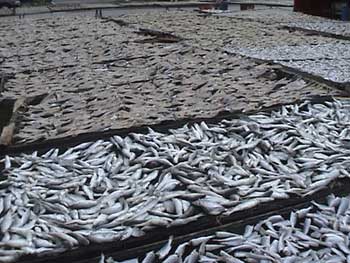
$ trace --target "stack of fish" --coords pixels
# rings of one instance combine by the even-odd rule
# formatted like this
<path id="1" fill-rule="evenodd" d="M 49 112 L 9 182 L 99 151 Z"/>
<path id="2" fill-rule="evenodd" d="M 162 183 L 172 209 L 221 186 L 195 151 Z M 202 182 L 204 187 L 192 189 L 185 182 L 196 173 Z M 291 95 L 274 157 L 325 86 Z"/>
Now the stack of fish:
<path id="1" fill-rule="evenodd" d="M 81 133 L 95 132 L 108 129 L 118 129 L 138 125 L 149 125 L 163 121 L 176 119 L 212 117 L 217 115 L 224 110 L 229 111 L 255 111 L 262 107 L 268 107 L 277 103 L 283 103 L 292 102 L 297 92 L 302 99 L 314 95 L 327 95 L 327 90 L 297 78 L 278 78 L 279 72 L 269 65 L 258 65 L 253 61 L 235 56 L 228 56 L 221 52 L 216 52 L 204 59 L 202 57 L 203 50 L 197 49 L 186 55 L 180 55 L 182 48 L 173 46 L 168 48 L 169 54 L 164 53 L 162 61 L 158 61 L 158 55 L 152 56 L 155 62 L 149 63 L 147 59 L 129 59 L 122 56 L 115 65 L 104 66 L 94 65 L 88 69 L 83 67 L 67 68 L 59 71 L 31 72 L 29 79 L 27 74 L 16 74 L 16 78 L 8 80 L 3 95 L 14 98 L 25 96 L 34 97 L 46 93 L 51 94 L 35 105 L 30 105 L 23 115 L 14 138 L 15 143 L 26 143 L 38 140 L 72 136 Z M 273 92 L 275 100 L 267 99 L 258 104 L 255 102 L 263 97 L 269 97 Z M 143 62 L 149 66 L 141 69 L 137 66 Z M 40 83 L 45 83 L 45 88 L 41 88 Z M 197 68 L 193 67 L 192 63 L 197 64 Z M 259 88 L 259 93 L 254 91 Z M 337 94 L 333 90 L 331 94 Z M 276 89 L 277 84 L 280 88 Z"/>
<path id="2" fill-rule="evenodd" d="M 8 73 L 14 73 L 36 71 L 43 71 L 51 69 L 57 70 L 63 67 L 70 67 L 82 65 L 91 65 L 91 61 L 98 61 L 102 59 L 111 59 L 119 55 L 119 52 L 123 45 L 119 43 L 127 40 L 132 35 L 131 29 L 125 28 L 121 28 L 117 25 L 103 22 L 86 15 L 77 15 L 75 16 L 49 16 L 40 19 L 29 17 L 24 20 L 18 20 L 18 18 L 10 18 L 5 21 L 1 21 L 2 27 L 0 31 L 2 38 L 0 42 L 0 54 L 6 58 L 5 62 L 2 65 L 2 70 Z M 121 46 L 117 49 L 111 49 L 113 41 Z M 35 30 L 35 34 L 30 33 Z"/>
<path id="3" fill-rule="evenodd" d="M 280 64 L 292 68 L 308 73 L 317 77 L 322 77 L 323 79 L 331 81 L 343 85 L 349 93 L 348 84 L 349 86 L 350 75 L 348 69 L 350 65 L 350 59 L 346 58 L 347 59 L 338 58 L 340 59 L 330 59 L 324 58 L 326 59 L 319 59 L 314 61 L 312 60 L 307 60 L 293 61 L 293 60 L 286 62 L 280 62 Z"/>
<path id="4" fill-rule="evenodd" d="M 349 71 L 345 70 L 350 66 L 350 44 L 346 41 L 338 41 L 338 43 L 313 45 L 298 45 L 300 46 L 289 45 L 267 48 L 255 47 L 257 48 L 242 48 L 238 49 L 234 48 L 228 48 L 225 50 L 231 53 L 238 54 L 258 59 L 272 61 L 288 67 L 294 68 L 337 83 L 348 83 L 350 78 Z"/>
<path id="5" fill-rule="evenodd" d="M 288 27 L 293 29 L 293 28 L 305 30 L 314 31 L 321 33 L 331 34 L 333 35 L 346 37 L 350 37 L 350 25 L 348 22 L 329 20 L 319 21 L 315 20 L 317 21 L 305 21 L 291 22 L 284 25 Z"/>
<path id="6" fill-rule="evenodd" d="M 205 24 L 201 16 L 193 16 L 193 12 L 149 12 L 120 17 L 113 21 L 125 21 L 125 27 L 110 20 L 96 19 L 91 15 L 43 16 L 39 19 L 31 16 L 23 20 L 8 18 L 1 21 L 0 36 L 0 71 L 13 75 L 5 84 L 0 96 L 14 99 L 35 98 L 24 113 L 19 116 L 12 142 L 18 144 L 75 136 L 84 133 L 92 133 L 144 125 L 151 125 L 166 121 L 200 118 L 211 118 L 223 112 L 250 112 L 277 105 L 307 99 L 313 96 L 338 95 L 337 91 L 320 88 L 301 78 L 286 76 L 279 71 L 280 67 L 228 54 L 221 49 L 229 44 L 234 47 L 268 48 L 289 45 L 336 44 L 336 40 L 327 37 L 311 36 L 299 31 L 290 32 L 280 28 L 274 23 L 268 24 L 257 21 L 243 21 L 239 19 L 207 17 Z M 181 37 L 182 41 L 175 43 L 147 43 L 148 36 L 136 34 L 137 28 L 143 28 L 172 33 Z"/>
<path id="7" fill-rule="evenodd" d="M 11 261 L 23 254 L 69 249 L 94 243 L 123 240 L 144 235 L 156 228 L 168 228 L 187 224 L 207 215 L 218 216 L 228 216 L 264 203 L 297 195 L 304 196 L 319 191 L 339 178 L 349 176 L 350 103 L 346 101 L 335 101 L 322 104 L 312 104 L 305 102 L 299 105 L 284 106 L 279 110 L 221 122 L 210 126 L 205 123 L 189 125 L 173 130 L 166 134 L 151 130 L 145 134 L 133 133 L 124 138 L 114 136 L 109 140 L 83 143 L 63 152 L 53 149 L 42 155 L 36 153 L 10 157 L 6 156 L 2 161 L 4 165 L 3 175 L 9 177 L 0 184 L 0 212 L 3 216 L 0 220 L 1 239 L 0 260 Z"/>
<path id="8" fill-rule="evenodd" d="M 136 258 L 118 262 L 129 263 L 141 263 L 161 262 L 168 263 L 185 262 L 228 262 L 232 263 L 255 262 L 280 262 L 284 263 L 315 262 L 326 262 L 331 263 L 348 262 L 350 258 L 350 245 L 349 241 L 350 229 L 349 225 L 350 211 L 350 197 L 341 198 L 330 195 L 326 205 L 313 202 L 311 206 L 291 213 L 289 217 L 285 218 L 280 215 L 274 215 L 252 226 L 247 226 L 243 235 L 231 232 L 221 231 L 209 236 L 198 237 L 177 246 L 173 245 L 173 237 L 159 250 L 150 252 L 140 259 Z M 118 263 L 112 257 L 106 258 L 102 255 L 99 263 Z"/>
<path id="9" fill-rule="evenodd" d="M 325 37 L 307 35 L 302 32 L 288 32 L 287 30 L 278 28 L 279 24 L 267 24 L 256 21 L 245 21 L 223 17 L 207 17 L 205 24 L 202 17 L 193 16 L 192 12 L 150 12 L 136 15 L 123 16 L 123 19 L 131 25 L 121 27 L 115 23 L 94 19 L 94 17 L 85 15 L 45 17 L 40 19 L 29 17 L 23 20 L 9 18 L 1 21 L 0 33 L 2 37 L 0 41 L 0 54 L 7 59 L 1 66 L 8 73 L 26 72 L 30 70 L 47 70 L 52 68 L 67 67 L 82 65 L 89 67 L 93 61 L 109 61 L 122 55 L 146 55 L 164 49 L 170 45 L 146 44 L 133 43 L 141 38 L 134 33 L 136 27 L 155 29 L 173 33 L 184 38 L 186 43 L 197 48 L 204 48 L 212 52 L 230 42 L 234 47 L 275 47 L 287 45 L 299 45 L 335 43 L 337 40 Z M 299 18 L 299 14 L 290 13 L 280 15 L 280 10 L 269 11 L 266 17 L 287 17 L 287 23 Z M 247 17 L 250 13 L 234 13 L 241 18 Z M 302 20 L 310 19 L 310 16 L 300 16 Z M 264 16 L 259 13 L 255 17 Z M 117 43 L 119 48 L 113 48 Z M 219 18 L 221 23 L 216 23 Z M 208 28 L 207 23 L 212 25 Z M 32 34 L 34 30 L 36 34 Z"/>
<path id="10" fill-rule="evenodd" d="M 176 44 L 155 52 L 148 51 L 147 56 L 130 56 L 123 54 L 114 58 L 115 62 L 107 64 L 94 64 L 87 67 L 83 65 L 66 68 L 48 70 L 44 72 L 16 73 L 15 78 L 8 80 L 1 95 L 14 99 L 21 97 L 41 97 L 23 113 L 20 118 L 13 141 L 17 144 L 73 136 L 83 133 L 99 132 L 105 130 L 127 128 L 137 125 L 151 125 L 162 121 L 213 117 L 224 111 L 235 112 L 245 111 L 249 112 L 279 104 L 284 104 L 318 95 L 336 95 L 338 91 L 328 91 L 326 87 L 296 77 L 290 77 L 280 72 L 277 67 L 265 64 L 259 64 L 249 59 L 225 54 L 221 51 L 210 52 L 203 49 L 190 47 L 184 44 Z M 127 49 L 119 48 L 127 53 Z"/>
<path id="11" fill-rule="evenodd" d="M 234 49 L 239 53 L 243 55 L 265 60 L 277 61 L 277 62 L 281 61 L 308 60 L 313 60 L 324 59 L 333 60 L 342 59 L 350 59 L 350 46 L 348 42 L 340 40 L 338 43 L 332 43 L 316 45 L 309 45 L 291 46 L 287 45 L 278 47 L 270 48 L 251 48 L 247 49 L 243 48 L 239 49 Z"/>
<path id="12" fill-rule="evenodd" d="M 274 7 L 268 8 L 262 7 L 261 9 L 249 10 L 242 12 L 238 12 L 224 13 L 217 16 L 225 16 L 239 19 L 245 21 L 257 21 L 265 24 L 277 26 L 284 25 L 282 26 L 297 23 L 315 23 L 319 22 L 328 21 L 322 17 L 312 16 L 297 12 L 293 12 L 290 8 L 283 8 L 279 7 L 273 8 Z M 331 22 L 337 22 L 334 20 L 328 20 Z M 296 21 L 304 21 L 302 22 L 294 22 Z"/>
<path id="13" fill-rule="evenodd" d="M 146 13 L 135 16 L 126 16 L 122 18 L 133 24 L 142 24 L 150 27 L 172 32 L 185 38 L 190 40 L 191 45 L 209 49 L 213 51 L 218 47 L 223 47 L 229 43 L 236 48 L 245 47 L 253 48 L 258 47 L 264 48 L 288 45 L 308 45 L 317 44 L 336 43 L 337 40 L 330 38 L 321 36 L 306 34 L 300 31 L 289 31 L 280 27 L 281 22 L 286 23 L 292 22 L 297 20 L 310 21 L 315 21 L 317 18 L 310 16 L 295 13 L 291 11 L 283 11 L 280 9 L 270 9 L 266 10 L 239 12 L 235 12 L 205 17 L 205 24 L 202 16 L 194 17 L 191 12 L 172 12 L 170 17 L 168 13 L 157 12 L 151 15 Z"/>

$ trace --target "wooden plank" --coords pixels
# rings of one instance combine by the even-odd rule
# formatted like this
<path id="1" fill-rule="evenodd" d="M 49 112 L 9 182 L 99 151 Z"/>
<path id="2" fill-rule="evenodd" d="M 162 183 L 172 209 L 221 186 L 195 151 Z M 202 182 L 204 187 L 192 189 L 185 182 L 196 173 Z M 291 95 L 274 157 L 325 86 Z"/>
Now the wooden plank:
<path id="1" fill-rule="evenodd" d="M 27 105 L 26 100 L 24 97 L 20 97 L 22 98 L 17 99 L 14 104 L 11 117 L 8 125 L 5 126 L 2 130 L 0 138 L 0 147 L 8 146 L 11 145 L 13 137 L 15 132 L 16 124 L 18 120 L 21 115 L 22 111 L 24 111 Z"/>

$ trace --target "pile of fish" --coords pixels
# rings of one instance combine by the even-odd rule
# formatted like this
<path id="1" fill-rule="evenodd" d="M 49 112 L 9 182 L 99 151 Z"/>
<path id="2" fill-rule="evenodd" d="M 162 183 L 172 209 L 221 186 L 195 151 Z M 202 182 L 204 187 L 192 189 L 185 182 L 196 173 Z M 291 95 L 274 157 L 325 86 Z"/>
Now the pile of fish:
<path id="1" fill-rule="evenodd" d="M 274 215 L 254 225 L 250 225 L 245 228 L 244 234 L 240 235 L 229 231 L 221 231 L 209 236 L 198 237 L 178 245 L 174 245 L 172 236 L 160 250 L 148 252 L 145 256 L 140 259 L 136 258 L 118 262 L 136 263 L 140 262 L 144 263 L 159 262 L 169 263 L 184 262 L 228 262 L 232 263 L 255 262 L 279 262 L 284 263 L 315 262 L 324 262 L 331 263 L 348 262 L 350 258 L 350 245 L 349 241 L 350 229 L 349 225 L 350 221 L 350 197 L 337 197 L 332 195 L 327 198 L 327 204 L 321 204 L 313 202 L 311 206 L 290 213 L 289 217 L 285 218 L 280 215 Z M 113 258 L 102 255 L 99 263 L 118 263 Z"/>
<path id="2" fill-rule="evenodd" d="M 350 79 L 350 73 L 346 70 L 350 65 L 350 44 L 346 41 L 338 41 L 337 43 L 313 45 L 301 45 L 297 46 L 291 45 L 269 48 L 242 48 L 238 49 L 234 48 L 230 48 L 226 49 L 228 52 L 242 55 L 258 59 L 272 61 L 288 67 L 295 68 L 302 71 L 324 78 L 324 79 L 339 83 L 347 83 Z"/>
<path id="3" fill-rule="evenodd" d="M 232 47 L 256 47 L 267 48 L 290 45 L 334 44 L 335 40 L 331 38 L 309 35 L 299 31 L 289 32 L 278 27 L 277 23 L 268 24 L 257 21 L 244 21 L 235 18 L 194 16 L 192 12 L 175 11 L 165 12 L 141 12 L 137 15 L 125 15 L 108 19 L 97 19 L 91 14 L 53 16 L 45 15 L 39 17 L 27 16 L 23 19 L 13 18 L 2 19 L 0 23 L 0 71 L 12 76 L 4 84 L 0 97 L 16 100 L 26 98 L 29 105 L 19 116 L 18 121 L 14 120 L 16 127 L 14 135 L 11 139 L 13 144 L 22 144 L 74 136 L 85 133 L 92 133 L 177 120 L 214 117 L 223 112 L 251 112 L 277 105 L 308 99 L 313 96 L 338 95 L 338 91 L 311 84 L 309 81 L 296 76 L 286 77 L 280 73 L 279 66 L 259 62 L 237 55 L 228 54 L 222 50 L 228 43 Z M 176 43 L 148 42 L 151 37 L 136 33 L 140 29 L 149 29 L 156 32 L 169 32 L 183 39 Z M 280 11 L 272 10 L 268 17 L 276 16 L 286 18 L 285 14 L 281 16 Z M 288 12 L 291 20 L 294 13 Z"/>
<path id="4" fill-rule="evenodd" d="M 127 57 L 121 56 L 116 62 L 106 65 L 91 65 L 88 69 L 83 66 L 43 72 L 33 72 L 29 74 L 16 74 L 15 79 L 9 79 L 2 94 L 3 96 L 15 99 L 23 96 L 43 98 L 40 102 L 29 106 L 18 122 L 13 140 L 15 144 L 73 136 L 83 133 L 99 132 L 105 130 L 127 128 L 137 125 L 150 125 L 164 121 L 199 118 L 208 118 L 216 116 L 224 111 L 235 112 L 245 111 L 249 112 L 279 104 L 291 103 L 296 99 L 305 99 L 317 95 L 336 95 L 339 91 L 333 90 L 329 92 L 325 87 L 299 78 L 285 77 L 273 65 L 259 64 L 249 59 L 238 56 L 232 56 L 219 51 L 211 52 L 199 49 L 177 45 L 168 46 L 166 53 L 148 54 L 150 58 Z M 140 63 L 148 66 L 140 68 Z M 45 87 L 41 87 L 41 83 L 45 83 Z"/>
<path id="5" fill-rule="evenodd" d="M 41 155 L 36 152 L 17 156 L 7 156 L 1 161 L 4 166 L 2 173 L 8 179 L 1 182 L 0 199 L 0 224 L 1 238 L 0 261 L 9 262 L 24 254 L 37 254 L 49 251 L 61 251 L 95 243 L 125 240 L 132 237 L 139 237 L 157 228 L 169 228 L 187 224 L 205 216 L 227 216 L 275 200 L 312 194 L 330 185 L 339 178 L 349 177 L 350 102 L 346 100 L 338 100 L 318 104 L 304 103 L 297 105 L 282 106 L 279 110 L 223 121 L 217 124 L 197 123 L 162 133 L 151 130 L 145 134 L 130 133 L 125 139 L 115 135 L 108 140 L 83 143 L 64 151 L 53 149 Z"/>
<path id="6" fill-rule="evenodd" d="M 158 12 L 151 15 L 146 13 L 135 16 L 127 16 L 123 17 L 128 23 L 137 24 L 149 25 L 153 28 L 165 31 L 169 31 L 188 39 L 191 45 L 209 49 L 213 51 L 217 48 L 223 48 L 229 43 L 236 48 L 245 47 L 253 48 L 258 47 L 265 48 L 282 46 L 287 45 L 299 45 L 335 43 L 338 41 L 328 37 L 306 34 L 300 31 L 291 31 L 281 28 L 281 23 L 287 23 L 299 20 L 306 21 L 314 21 L 318 19 L 314 17 L 296 13 L 290 10 L 272 9 L 265 10 L 250 11 L 238 12 L 230 12 L 207 17 L 199 16 L 193 16 L 193 12 L 172 12 L 169 17 L 169 13 Z"/>
<path id="7" fill-rule="evenodd" d="M 349 91 L 350 74 L 348 70 L 350 63 L 350 59 L 330 59 L 324 58 L 326 59 L 310 60 L 300 60 L 284 62 L 283 60 L 280 64 L 285 66 L 299 70 L 310 74 L 342 85 Z"/>
<path id="8" fill-rule="evenodd" d="M 194 47 L 208 49 L 208 54 L 230 42 L 237 47 L 261 47 L 282 46 L 287 44 L 302 45 L 317 43 L 336 43 L 332 38 L 306 35 L 302 32 L 291 32 L 278 28 L 279 24 L 268 25 L 257 21 L 243 21 L 239 19 L 231 19 L 224 17 L 208 17 L 204 20 L 212 25 L 209 29 L 202 17 L 193 16 L 193 12 L 147 12 L 136 15 L 126 15 L 114 18 L 127 22 L 130 26 L 120 26 L 115 23 L 97 19 L 92 16 L 86 15 L 58 16 L 46 16 L 42 18 L 28 17 L 24 20 L 13 18 L 2 19 L 0 33 L 2 37 L 0 41 L 0 55 L 7 59 L 2 65 L 2 70 L 8 73 L 14 73 L 62 68 L 83 65 L 88 68 L 92 62 L 110 61 L 123 55 L 145 56 L 159 51 L 166 50 L 168 45 L 154 43 L 141 45 L 133 41 L 145 38 L 135 35 L 135 28 L 145 28 L 173 33 L 186 39 L 186 43 Z M 299 18 L 305 20 L 312 16 L 303 16 L 290 12 L 285 12 L 282 17 L 279 10 L 270 10 L 265 17 L 278 17 L 288 18 L 287 23 Z M 243 18 L 250 14 L 245 12 L 239 12 L 234 14 Z M 259 10 L 256 17 L 264 16 Z M 119 48 L 113 48 L 117 42 Z M 216 23 L 219 18 L 221 23 Z M 32 49 L 35 42 L 35 50 Z M 31 33 L 35 30 L 36 34 Z"/>
<path id="9" fill-rule="evenodd" d="M 247 49 L 243 48 L 239 49 L 236 49 L 237 52 L 243 55 L 265 60 L 280 61 L 308 60 L 329 59 L 327 60 L 338 59 L 350 59 L 350 44 L 346 41 L 340 41 L 337 43 L 332 43 L 316 45 L 309 45 L 291 46 L 287 45 L 278 47 L 260 49 L 262 48 L 253 48 Z"/>
<path id="10" fill-rule="evenodd" d="M 121 27 L 115 24 L 109 23 L 104 23 L 100 20 L 96 20 L 92 15 L 81 14 L 83 15 L 65 16 L 57 16 L 45 15 L 39 18 L 28 16 L 24 20 L 14 17 L 2 19 L 0 31 L 2 38 L 0 42 L 0 53 L 6 60 L 1 66 L 3 72 L 10 73 L 15 73 L 35 71 L 43 71 L 51 69 L 58 71 L 65 67 L 83 66 L 91 65 L 92 62 L 108 59 L 116 58 L 123 47 L 122 41 L 127 41 L 131 34 L 131 29 Z M 113 40 L 121 46 L 117 49 L 110 49 Z M 37 34 L 30 34 L 34 29 Z M 134 55 L 138 55 L 136 49 Z M 125 57 L 129 53 L 124 53 Z"/>
<path id="11" fill-rule="evenodd" d="M 262 6 L 259 10 L 256 5 L 255 10 L 247 10 L 243 12 L 235 12 L 223 13 L 216 16 L 224 16 L 228 17 L 237 18 L 244 21 L 257 21 L 265 24 L 272 25 L 288 24 L 288 25 L 293 23 L 296 21 L 302 21 L 306 23 L 318 22 L 319 21 L 324 21 L 324 18 L 302 14 L 304 13 L 293 12 L 290 8 L 274 7 L 267 8 Z"/>
<path id="12" fill-rule="evenodd" d="M 348 22 L 340 21 L 329 20 L 325 20 L 323 21 L 309 21 L 291 22 L 284 25 L 288 27 L 289 28 L 294 28 L 307 30 L 330 34 L 335 35 L 347 37 L 350 37 L 350 25 Z"/>

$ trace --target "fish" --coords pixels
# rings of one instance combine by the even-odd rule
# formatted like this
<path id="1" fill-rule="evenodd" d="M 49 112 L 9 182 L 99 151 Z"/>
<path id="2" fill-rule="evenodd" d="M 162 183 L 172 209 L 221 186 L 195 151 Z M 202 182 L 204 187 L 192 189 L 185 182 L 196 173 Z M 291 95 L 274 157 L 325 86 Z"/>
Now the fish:
<path id="1" fill-rule="evenodd" d="M 1 161 L 4 165 L 3 173 L 7 179 L 7 186 L 0 189 L 0 211 L 3 216 L 0 223 L 0 229 L 9 242 L 16 237 L 11 232 L 26 236 L 32 235 L 33 242 L 26 245 L 27 251 L 37 251 L 36 244 L 42 244 L 41 248 L 51 250 L 59 249 L 68 250 L 96 243 L 115 242 L 145 235 L 162 227 L 168 229 L 193 224 L 209 215 L 218 218 L 253 209 L 262 204 L 287 199 L 291 196 L 308 196 L 330 186 L 340 178 L 348 177 L 348 149 L 343 146 L 344 137 L 338 138 L 349 122 L 350 108 L 341 100 L 318 104 L 307 102 L 296 105 L 287 105 L 268 113 L 263 113 L 239 119 L 232 118 L 214 123 L 192 123 L 163 133 L 152 130 L 77 144 L 64 151 L 54 148 L 44 153 L 25 153 L 4 157 Z M 304 223 L 299 235 L 317 235 L 313 228 L 326 226 L 329 219 L 315 214 L 309 208 L 295 212 L 289 225 L 276 217 L 271 222 L 260 226 L 272 238 L 283 235 L 274 231 L 282 226 L 297 228 Z M 349 206 L 346 199 L 333 198 L 329 213 L 336 210 L 339 216 L 344 216 Z M 228 244 L 211 244 L 209 239 L 197 252 L 201 258 L 207 244 L 212 249 Z M 292 242 L 288 245 L 280 243 L 286 253 L 293 254 L 297 248 Z M 314 239 L 302 240 L 303 247 L 317 244 Z M 183 259 L 190 256 L 180 250 L 177 255 Z M 345 224 L 338 222 L 340 229 L 349 229 Z M 162 261 L 171 256 L 162 251 Z M 25 249 L 17 248 L 18 254 L 26 254 Z M 7 246 L 2 250 L 9 251 L 11 247 Z M 276 244 L 272 239 L 271 245 L 275 248 Z M 216 254 L 214 260 L 223 256 Z M 241 246 L 252 247 L 250 243 Z M 206 259 L 213 256 L 205 254 Z M 260 231 L 256 229 L 252 234 Z M 327 129 L 328 133 L 321 132 Z"/>
<path id="2" fill-rule="evenodd" d="M 334 200 L 339 198 L 331 194 L 327 199 L 326 203 L 318 203 L 313 201 L 310 207 L 292 211 L 286 216 L 275 214 L 264 219 L 259 219 L 257 223 L 252 225 L 247 225 L 243 235 L 229 230 L 214 232 L 210 235 L 202 235 L 199 233 L 190 237 L 188 241 L 182 243 L 174 242 L 172 235 L 168 241 L 162 244 L 160 249 L 161 253 L 157 253 L 157 250 L 147 252 L 151 262 L 157 262 L 161 260 L 168 262 L 197 262 L 203 260 L 206 262 L 253 262 L 257 261 L 262 262 L 310 262 L 310 260 L 337 262 L 347 260 L 350 254 L 349 244 L 347 236 L 349 231 L 343 233 L 334 222 L 347 225 L 347 221 L 341 221 L 343 214 L 336 214 L 341 205 L 341 201 L 336 204 L 334 210 Z M 313 219 L 321 217 L 325 219 L 330 218 L 330 221 L 325 221 L 325 225 L 320 229 Z M 297 218 L 304 218 L 304 223 L 296 222 Z M 346 196 L 341 200 L 350 200 L 350 196 Z M 345 212 L 350 212 L 348 207 Z"/>
<path id="3" fill-rule="evenodd" d="M 171 249 L 172 248 L 171 245 L 173 241 L 173 236 L 171 236 L 168 241 L 156 254 L 159 258 L 159 259 L 163 259 L 167 256 Z"/>

